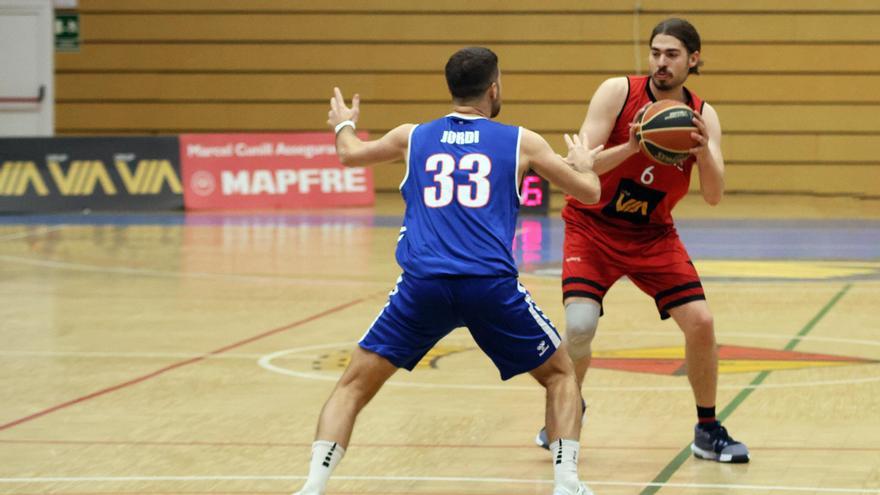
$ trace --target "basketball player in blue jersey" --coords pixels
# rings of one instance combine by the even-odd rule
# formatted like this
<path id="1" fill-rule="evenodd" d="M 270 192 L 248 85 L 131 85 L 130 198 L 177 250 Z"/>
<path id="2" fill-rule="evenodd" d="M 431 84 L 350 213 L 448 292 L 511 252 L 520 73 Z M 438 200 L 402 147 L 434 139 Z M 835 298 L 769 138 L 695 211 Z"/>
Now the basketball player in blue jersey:
<path id="1" fill-rule="evenodd" d="M 375 141 L 362 142 L 353 131 L 359 115 L 359 96 L 355 95 L 350 109 L 336 87 L 327 124 L 335 129 L 337 154 L 344 165 L 360 166 L 403 159 L 408 167 L 400 189 L 407 206 L 395 256 L 403 271 L 385 305 L 352 354 L 350 363 L 321 411 L 307 480 L 297 495 L 323 495 L 329 477 L 346 450 L 357 415 L 399 367 L 411 370 L 438 341 L 457 327 L 467 327 L 477 343 L 497 367 L 503 380 L 528 371 L 546 390 L 546 419 L 554 465 L 554 495 L 590 495 L 589 488 L 579 481 L 577 470 L 582 400 L 575 381 L 572 363 L 565 352 L 556 352 L 561 343 L 558 332 L 519 283 L 511 249 L 520 201 L 519 186 L 526 171 L 533 169 L 571 195 L 590 205 L 600 198 L 599 178 L 592 172 L 592 164 L 601 147 L 589 151 L 577 137 L 565 136 L 569 154 L 563 160 L 540 135 L 523 128 L 492 122 L 501 109 L 501 81 L 496 54 L 485 48 L 472 47 L 459 50 L 448 61 L 445 70 L 454 110 L 443 118 L 419 125 L 403 124 Z"/>

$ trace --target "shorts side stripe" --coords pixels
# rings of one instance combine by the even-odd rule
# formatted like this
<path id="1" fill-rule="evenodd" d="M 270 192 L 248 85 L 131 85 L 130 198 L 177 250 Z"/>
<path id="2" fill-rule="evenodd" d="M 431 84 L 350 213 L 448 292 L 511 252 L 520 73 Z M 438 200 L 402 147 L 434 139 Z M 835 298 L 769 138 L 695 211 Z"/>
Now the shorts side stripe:
<path id="1" fill-rule="evenodd" d="M 658 292 L 654 297 L 655 301 L 659 302 L 662 299 L 673 294 L 687 290 L 692 289 L 698 288 L 702 288 L 702 285 L 700 281 L 696 281 L 677 286 Z"/>
<path id="2" fill-rule="evenodd" d="M 376 323 L 380 319 L 384 312 L 391 304 L 390 298 L 395 295 L 399 292 L 399 285 L 402 281 L 402 275 L 400 275 L 396 281 L 394 288 L 389 292 L 389 299 L 380 311 L 379 313 L 359 340 L 360 343 L 365 339 Z"/>
<path id="3" fill-rule="evenodd" d="M 601 285 L 594 281 L 585 278 L 579 277 L 570 277 L 562 280 L 562 285 L 564 286 L 570 284 L 582 284 L 590 286 L 600 291 L 604 292 L 608 290 L 608 288 Z"/>
<path id="4" fill-rule="evenodd" d="M 687 303 L 699 300 L 706 300 L 705 294 L 697 294 L 695 295 L 687 296 L 670 302 L 665 305 L 661 308 L 661 312 L 665 313 L 670 309 L 683 305 Z"/>
<path id="5" fill-rule="evenodd" d="M 543 318 L 539 315 L 534 306 L 530 302 L 529 307 L 529 311 L 531 315 L 551 341 L 554 347 L 554 348 L 558 348 L 561 343 L 560 339 L 555 332 Z"/>
<path id="6" fill-rule="evenodd" d="M 586 291 L 574 290 L 569 291 L 563 291 L 563 300 L 564 300 L 570 297 L 582 297 L 592 299 L 596 301 L 601 304 L 602 302 L 602 297 L 594 293 Z"/>
<path id="7" fill-rule="evenodd" d="M 542 313 L 533 301 L 529 293 L 521 283 L 517 282 L 517 288 L 524 296 L 524 300 L 528 306 L 529 312 L 535 321 L 548 337 L 555 348 L 558 348 L 561 343 L 561 339 L 548 321 L 544 318 Z"/>

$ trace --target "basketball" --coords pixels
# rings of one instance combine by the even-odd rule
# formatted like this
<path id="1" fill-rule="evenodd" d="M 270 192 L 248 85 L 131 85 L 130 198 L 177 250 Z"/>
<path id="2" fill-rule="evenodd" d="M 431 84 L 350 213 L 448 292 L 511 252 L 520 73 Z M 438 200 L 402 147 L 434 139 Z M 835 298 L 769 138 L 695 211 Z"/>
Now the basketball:
<path id="1" fill-rule="evenodd" d="M 696 146 L 697 142 L 691 137 L 691 132 L 698 132 L 697 128 L 692 121 L 694 114 L 691 108 L 684 104 L 673 100 L 661 100 L 651 104 L 642 115 L 637 132 L 637 137 L 642 153 L 659 164 L 670 165 L 681 162 L 689 156 L 688 150 Z"/>

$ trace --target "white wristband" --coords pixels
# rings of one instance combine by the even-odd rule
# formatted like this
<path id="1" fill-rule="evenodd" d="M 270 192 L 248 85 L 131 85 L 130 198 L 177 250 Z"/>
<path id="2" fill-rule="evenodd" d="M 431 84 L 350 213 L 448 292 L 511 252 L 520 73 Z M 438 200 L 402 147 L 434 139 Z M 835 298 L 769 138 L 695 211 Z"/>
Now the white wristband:
<path id="1" fill-rule="evenodd" d="M 350 120 L 346 120 L 341 122 L 335 126 L 335 134 L 339 135 L 339 133 L 344 127 L 349 126 L 354 130 L 356 129 L 355 123 Z"/>

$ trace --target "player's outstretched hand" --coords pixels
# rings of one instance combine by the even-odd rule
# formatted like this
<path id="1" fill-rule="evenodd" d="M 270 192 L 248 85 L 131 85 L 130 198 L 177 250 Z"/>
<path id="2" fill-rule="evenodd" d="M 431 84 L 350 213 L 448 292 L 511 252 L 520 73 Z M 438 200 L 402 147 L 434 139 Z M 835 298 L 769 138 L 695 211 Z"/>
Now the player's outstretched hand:
<path id="1" fill-rule="evenodd" d="M 576 170 L 581 172 L 591 170 L 599 153 L 604 149 L 604 145 L 600 145 L 592 149 L 587 148 L 586 143 L 582 142 L 580 138 L 577 134 L 573 135 L 565 134 L 564 137 L 568 150 L 568 154 L 565 159 Z"/>
<path id="2" fill-rule="evenodd" d="M 360 99 L 359 94 L 353 95 L 352 104 L 350 108 L 346 105 L 341 91 L 338 87 L 334 87 L 334 95 L 330 100 L 330 109 L 328 113 L 327 125 L 332 129 L 341 122 L 348 120 L 356 123 L 359 116 L 359 107 Z"/>

